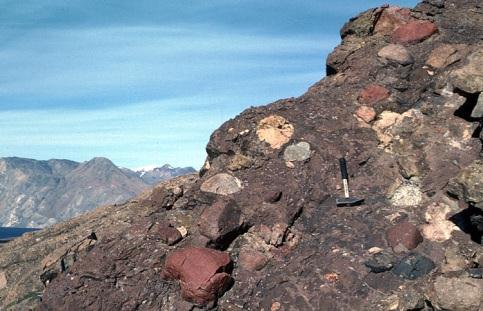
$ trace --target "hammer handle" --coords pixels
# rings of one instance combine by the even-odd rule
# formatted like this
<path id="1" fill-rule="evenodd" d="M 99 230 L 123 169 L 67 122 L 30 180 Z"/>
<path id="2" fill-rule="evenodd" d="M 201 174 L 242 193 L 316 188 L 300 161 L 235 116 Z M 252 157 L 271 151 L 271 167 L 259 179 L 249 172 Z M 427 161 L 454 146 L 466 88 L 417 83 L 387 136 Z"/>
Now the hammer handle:
<path id="1" fill-rule="evenodd" d="M 340 168 L 342 179 L 348 180 L 348 177 L 347 166 L 345 158 L 340 158 L 339 160 Z"/>

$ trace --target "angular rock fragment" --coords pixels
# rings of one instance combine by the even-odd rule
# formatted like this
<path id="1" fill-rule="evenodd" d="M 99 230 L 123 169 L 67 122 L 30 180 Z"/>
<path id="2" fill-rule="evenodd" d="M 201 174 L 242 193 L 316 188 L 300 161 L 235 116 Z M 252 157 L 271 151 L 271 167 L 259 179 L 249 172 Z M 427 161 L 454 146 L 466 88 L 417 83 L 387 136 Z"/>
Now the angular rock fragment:
<path id="1" fill-rule="evenodd" d="M 393 61 L 402 65 L 408 65 L 413 63 L 415 61 L 410 53 L 404 46 L 396 44 L 391 44 L 387 46 L 378 51 L 378 56 L 384 58 L 388 60 Z"/>
<path id="2" fill-rule="evenodd" d="M 483 279 L 483 267 L 478 267 L 480 268 L 472 268 L 468 269 L 468 275 L 472 278 L 479 279 Z"/>
<path id="3" fill-rule="evenodd" d="M 397 123 L 403 118 L 402 115 L 395 112 L 389 111 L 383 111 L 378 117 L 378 119 L 373 123 L 372 127 L 375 131 L 382 146 L 386 147 L 390 144 L 392 139 L 392 135 L 390 132 L 391 127 Z"/>
<path id="4" fill-rule="evenodd" d="M 411 15 L 411 10 L 407 8 L 401 8 L 396 6 L 392 6 L 387 8 L 384 8 L 375 26 L 374 32 L 380 34 L 387 35 L 391 34 L 397 28 L 408 23 L 409 22 L 415 20 Z"/>
<path id="5" fill-rule="evenodd" d="M 445 310 L 464 311 L 479 311 L 483 304 L 483 280 L 461 277 L 447 278 L 439 275 L 434 283 L 434 290 L 435 298 L 430 300 L 437 308 Z"/>
<path id="6" fill-rule="evenodd" d="M 199 304 L 204 305 L 214 300 L 226 290 L 233 281 L 230 275 L 232 262 L 228 253 L 206 248 L 187 247 L 187 248 L 174 251 L 167 257 L 163 273 L 164 277 L 168 279 L 175 279 L 180 281 L 181 290 L 181 294 L 184 299 Z"/>
<path id="7" fill-rule="evenodd" d="M 239 192 L 243 188 L 240 180 L 232 175 L 224 173 L 220 173 L 211 177 L 204 182 L 201 186 L 201 191 L 213 193 L 222 195 L 226 195 L 233 194 Z"/>
<path id="8" fill-rule="evenodd" d="M 409 179 L 416 176 L 420 176 L 422 171 L 421 167 L 421 163 L 422 161 L 415 156 L 411 155 L 406 155 L 408 156 L 403 156 L 399 157 L 397 161 L 400 168 L 400 172 L 403 177 L 407 179 Z"/>
<path id="9" fill-rule="evenodd" d="M 403 26 L 398 27 L 394 32 L 392 36 L 392 42 L 400 44 L 412 44 L 420 42 L 428 38 L 432 35 L 438 30 L 435 24 L 431 22 L 427 21 L 412 21 Z"/>
<path id="10" fill-rule="evenodd" d="M 425 299 L 422 293 L 414 291 L 415 290 L 409 290 L 401 295 L 400 300 L 400 310 L 405 310 L 409 311 L 416 310 L 423 310 L 425 306 Z"/>
<path id="11" fill-rule="evenodd" d="M 440 201 L 439 203 L 433 203 L 429 205 L 425 214 L 425 219 L 427 224 L 421 226 L 421 231 L 424 237 L 425 238 L 431 241 L 439 242 L 443 242 L 451 238 L 452 232 L 459 229 L 454 223 L 449 220 L 450 214 L 453 211 L 449 205 Z"/>
<path id="12" fill-rule="evenodd" d="M 206 207 L 201 214 L 198 221 L 198 226 L 201 234 L 209 238 L 211 242 L 217 245 L 224 246 L 224 244 L 232 239 L 232 235 L 239 231 L 242 224 L 241 217 L 241 213 L 239 208 L 234 200 L 230 200 L 220 199 L 210 206 Z"/>
<path id="13" fill-rule="evenodd" d="M 300 142 L 295 144 L 294 144 L 287 147 L 284 152 L 284 160 L 292 162 L 293 161 L 304 161 L 310 158 L 310 144 L 306 142 Z"/>
<path id="14" fill-rule="evenodd" d="M 280 223 L 276 223 L 271 230 L 270 238 L 269 242 L 271 245 L 278 246 L 282 245 L 287 231 L 288 225 L 286 224 Z"/>
<path id="15" fill-rule="evenodd" d="M 370 269 L 372 273 L 379 273 L 383 272 L 388 271 L 392 268 L 395 262 L 395 257 L 392 255 L 386 252 L 382 252 L 374 254 L 369 260 L 368 260 L 364 262 L 364 265 Z"/>
<path id="16" fill-rule="evenodd" d="M 417 247 L 423 240 L 423 238 L 419 231 L 417 227 L 410 223 L 406 221 L 398 224 L 392 227 L 386 231 L 386 238 L 390 246 L 394 249 L 400 245 L 404 246 L 407 250 L 411 250 Z"/>
<path id="17" fill-rule="evenodd" d="M 467 167 L 463 169 L 457 177 L 452 179 L 448 185 L 448 192 L 462 199 L 478 208 L 483 210 L 483 160 L 477 160 Z"/>
<path id="18" fill-rule="evenodd" d="M 396 264 L 392 270 L 391 269 L 392 273 L 404 279 L 414 280 L 423 276 L 427 274 L 432 271 L 435 267 L 434 263 L 428 258 L 419 254 L 414 253 L 406 256 L 407 257 L 402 258 L 400 262 Z"/>
<path id="19" fill-rule="evenodd" d="M 289 141 L 292 136 L 294 132 L 294 127 L 284 118 L 280 116 L 276 115 L 272 115 L 265 118 L 260 121 L 257 127 L 257 134 L 259 139 L 266 142 L 270 145 L 272 149 L 278 149 Z"/>
<path id="20" fill-rule="evenodd" d="M 483 70 L 480 68 L 483 68 L 483 48 L 480 48 L 467 57 L 467 64 L 461 68 L 453 71 L 452 76 L 452 82 L 455 87 L 467 93 L 477 93 L 483 91 Z"/>
<path id="21" fill-rule="evenodd" d="M 454 63 L 460 59 L 460 55 L 456 52 L 458 52 L 457 48 L 453 45 L 447 44 L 443 44 L 432 51 L 425 64 L 427 64 L 436 69 L 440 69 L 448 66 Z"/>
<path id="22" fill-rule="evenodd" d="M 262 253 L 258 251 L 250 249 L 243 248 L 240 252 L 239 258 L 239 262 L 240 266 L 247 270 L 252 271 L 257 271 L 263 269 L 263 268 L 266 264 L 268 262 L 268 258 Z"/>
<path id="23" fill-rule="evenodd" d="M 390 92 L 387 89 L 382 86 L 376 84 L 372 84 L 363 89 L 359 95 L 358 100 L 361 104 L 368 105 L 372 105 L 386 99 L 390 96 Z"/>
<path id="24" fill-rule="evenodd" d="M 341 37 L 344 38 L 350 35 L 354 35 L 358 37 L 362 37 L 367 36 L 371 34 L 374 28 L 374 24 L 380 14 L 380 10 L 376 9 L 371 9 L 361 14 L 355 18 L 353 18 L 343 26 L 340 32 Z"/>
<path id="25" fill-rule="evenodd" d="M 333 75 L 341 71 L 349 56 L 363 46 L 363 42 L 359 39 L 360 40 L 344 40 L 342 44 L 336 47 L 329 55 L 327 59 L 326 72 L 327 76 Z"/>
<path id="26" fill-rule="evenodd" d="M 168 245 L 173 245 L 179 242 L 182 238 L 180 231 L 170 224 L 168 223 L 162 223 L 158 226 L 157 230 L 157 234 L 158 233 L 162 241 Z"/>
<path id="27" fill-rule="evenodd" d="M 228 169 L 232 171 L 236 171 L 242 169 L 248 168 L 253 163 L 253 159 L 244 155 L 240 154 L 235 154 L 230 160 L 229 164 L 227 166 Z"/>
<path id="28" fill-rule="evenodd" d="M 371 107 L 365 106 L 360 106 L 356 111 L 356 115 L 365 122 L 368 123 L 369 123 L 375 119 L 376 115 L 376 111 Z"/>
<path id="29" fill-rule="evenodd" d="M 478 98 L 477 103 L 473 109 L 471 115 L 472 118 L 483 118 L 483 93 L 480 93 L 479 97 Z"/>
<path id="30" fill-rule="evenodd" d="M 461 271 L 466 269 L 468 265 L 468 261 L 466 259 L 462 254 L 460 249 L 456 246 L 454 245 L 450 245 L 445 251 L 445 262 L 443 263 L 441 267 L 441 271 L 444 273 L 452 272 Z"/>

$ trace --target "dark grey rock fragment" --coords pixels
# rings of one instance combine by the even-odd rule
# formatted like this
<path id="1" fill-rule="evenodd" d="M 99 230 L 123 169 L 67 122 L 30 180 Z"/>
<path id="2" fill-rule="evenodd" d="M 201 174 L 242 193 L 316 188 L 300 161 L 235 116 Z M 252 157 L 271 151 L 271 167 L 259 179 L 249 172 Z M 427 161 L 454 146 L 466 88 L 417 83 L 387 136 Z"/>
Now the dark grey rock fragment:
<path id="1" fill-rule="evenodd" d="M 471 278 L 482 279 L 483 277 L 483 267 L 478 267 L 480 268 L 472 268 L 468 269 L 468 273 Z"/>
<path id="2" fill-rule="evenodd" d="M 395 262 L 395 258 L 393 255 L 383 252 L 379 253 L 377 253 L 373 255 L 370 259 L 365 262 L 364 261 L 364 265 L 370 269 L 372 273 L 380 273 L 391 270 L 393 267 Z"/>
<path id="3" fill-rule="evenodd" d="M 414 280 L 423 276 L 427 274 L 435 268 L 435 264 L 428 258 L 416 253 L 412 253 L 402 258 L 400 262 L 396 264 L 392 270 L 392 273 L 404 279 Z"/>

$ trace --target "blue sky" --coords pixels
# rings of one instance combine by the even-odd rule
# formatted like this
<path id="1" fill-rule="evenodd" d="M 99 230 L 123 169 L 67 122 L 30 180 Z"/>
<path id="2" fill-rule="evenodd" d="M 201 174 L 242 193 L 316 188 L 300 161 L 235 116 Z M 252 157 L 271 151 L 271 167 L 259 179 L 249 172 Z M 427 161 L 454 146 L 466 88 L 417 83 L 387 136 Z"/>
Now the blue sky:
<path id="1" fill-rule="evenodd" d="M 16 156 L 40 159 L 61 158 L 84 161 L 96 156 L 106 156 L 121 166 L 132 168 L 151 164 L 201 167 L 205 157 L 205 146 L 213 130 L 248 107 L 265 104 L 281 98 L 302 95 L 311 84 L 323 78 L 326 55 L 339 43 L 339 29 L 349 18 L 366 9 L 380 5 L 386 1 L 342 0 L 338 1 L 310 0 L 303 1 L 283 0 L 179 0 L 175 1 L 141 0 L 68 0 L 0 0 L 0 157 Z M 418 1 L 400 0 L 390 4 L 413 7 Z"/>

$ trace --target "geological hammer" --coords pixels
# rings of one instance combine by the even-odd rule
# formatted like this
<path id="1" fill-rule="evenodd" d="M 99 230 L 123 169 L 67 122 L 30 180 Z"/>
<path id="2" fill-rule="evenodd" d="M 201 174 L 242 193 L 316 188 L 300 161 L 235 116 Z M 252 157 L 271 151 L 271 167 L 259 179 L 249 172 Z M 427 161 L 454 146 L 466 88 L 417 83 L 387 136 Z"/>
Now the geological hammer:
<path id="1" fill-rule="evenodd" d="M 364 200 L 364 199 L 357 198 L 353 197 L 350 197 L 349 192 L 348 177 L 347 164 L 345 158 L 340 158 L 339 161 L 340 168 L 343 185 L 344 191 L 344 197 L 340 198 L 336 198 L 336 205 L 339 206 L 353 206 L 361 204 Z"/>

